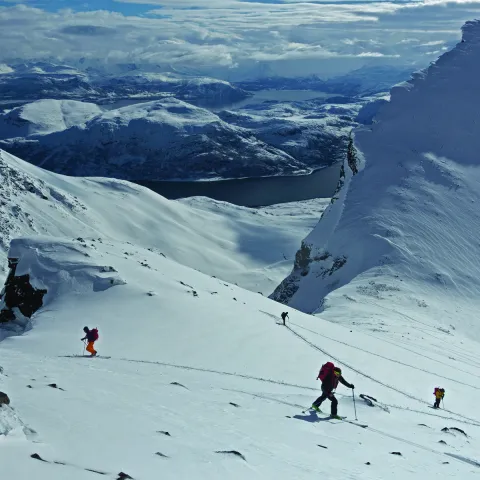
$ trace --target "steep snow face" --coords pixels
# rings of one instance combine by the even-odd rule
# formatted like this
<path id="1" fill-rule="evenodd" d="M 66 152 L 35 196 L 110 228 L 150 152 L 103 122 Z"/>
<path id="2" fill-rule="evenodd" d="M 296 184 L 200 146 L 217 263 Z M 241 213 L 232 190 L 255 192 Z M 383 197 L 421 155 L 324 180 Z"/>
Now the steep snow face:
<path id="1" fill-rule="evenodd" d="M 87 121 L 102 112 L 101 108 L 94 104 L 72 100 L 58 100 L 46 99 L 36 101 L 13 109 L 4 113 L 0 113 L 0 139 L 5 139 L 19 137 L 26 137 L 37 134 L 46 134 L 67 129 L 73 126 L 83 127 Z"/>
<path id="2" fill-rule="evenodd" d="M 480 21 L 465 24 L 463 41 L 426 70 L 415 75 L 413 79 L 392 89 L 390 102 L 380 109 L 372 128 L 362 127 L 356 133 L 356 144 L 366 165 L 360 173 L 352 178 L 352 171 L 346 167 L 345 185 L 314 230 L 304 241 L 293 272 L 276 291 L 273 297 L 308 312 L 324 312 L 339 321 L 346 302 L 357 302 L 360 317 L 368 321 L 368 310 L 372 303 L 383 303 L 387 298 L 395 302 L 400 310 L 415 318 L 425 311 L 440 324 L 457 326 L 476 338 L 480 338 L 480 327 L 476 319 L 480 300 L 479 214 L 480 188 L 480 137 L 478 133 L 480 91 L 476 81 L 480 56 Z"/>
<path id="3" fill-rule="evenodd" d="M 224 123 L 216 114 L 170 97 L 160 101 L 137 104 L 109 111 L 90 120 L 84 127 L 78 126 L 48 135 L 32 136 L 28 139 L 15 139 L 1 142 L 2 148 L 43 167 L 58 173 L 86 176 L 101 176 L 137 180 L 160 180 L 240 177 L 277 175 L 297 172 L 302 169 L 302 164 L 287 154 L 256 139 L 250 131 Z"/>
<path id="4" fill-rule="evenodd" d="M 71 178 L 57 175 L 34 166 L 0 150 L 0 269 L 5 272 L 7 250 L 11 239 L 18 236 L 35 234 L 99 240 L 115 239 L 149 248 L 183 264 L 263 294 L 269 294 L 288 272 L 300 239 L 309 232 L 326 205 L 325 199 L 254 209 L 250 209 L 202 198 L 194 198 L 178 202 L 169 201 L 145 188 L 120 180 Z"/>

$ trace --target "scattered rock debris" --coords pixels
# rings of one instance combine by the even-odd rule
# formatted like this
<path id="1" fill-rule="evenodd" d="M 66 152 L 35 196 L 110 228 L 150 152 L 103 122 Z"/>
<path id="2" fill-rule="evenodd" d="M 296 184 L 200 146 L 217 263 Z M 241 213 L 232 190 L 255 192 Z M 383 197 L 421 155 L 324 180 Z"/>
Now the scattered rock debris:
<path id="1" fill-rule="evenodd" d="M 237 408 L 241 407 L 237 404 L 233 402 L 229 402 L 229 404 Z"/>
<path id="2" fill-rule="evenodd" d="M 133 477 L 123 472 L 121 472 L 118 474 L 118 478 L 115 480 L 120 480 L 131 479 L 133 480 Z"/>
<path id="3" fill-rule="evenodd" d="M 323 449 L 327 449 L 329 448 L 325 446 L 320 444 L 317 444 L 317 446 L 323 448 Z"/>
<path id="4" fill-rule="evenodd" d="M 31 455 L 31 458 L 36 459 L 40 461 L 48 463 L 47 462 L 47 461 L 40 457 L 40 455 L 36 453 L 35 453 Z"/>
<path id="5" fill-rule="evenodd" d="M 246 461 L 246 459 L 244 455 L 239 452 L 235 450 L 231 450 L 227 451 L 216 451 L 215 453 L 230 455 L 234 455 L 240 458 L 245 461 Z"/>
<path id="6" fill-rule="evenodd" d="M 401 452 L 390 452 L 390 454 L 400 456 L 402 456 Z"/>
<path id="7" fill-rule="evenodd" d="M 157 433 L 162 434 L 166 436 L 167 436 L 171 437 L 171 434 L 167 431 L 157 431 Z"/>
<path id="8" fill-rule="evenodd" d="M 156 452 L 155 455 L 165 458 L 169 458 L 168 456 L 160 452 Z"/>
<path id="9" fill-rule="evenodd" d="M 169 384 L 182 387 L 186 389 L 188 389 L 187 387 L 177 382 L 172 382 Z"/>
<path id="10" fill-rule="evenodd" d="M 58 387 L 59 386 L 55 383 L 51 383 L 51 384 L 46 385 L 52 388 L 58 389 L 64 391 L 66 391 L 62 388 Z"/>

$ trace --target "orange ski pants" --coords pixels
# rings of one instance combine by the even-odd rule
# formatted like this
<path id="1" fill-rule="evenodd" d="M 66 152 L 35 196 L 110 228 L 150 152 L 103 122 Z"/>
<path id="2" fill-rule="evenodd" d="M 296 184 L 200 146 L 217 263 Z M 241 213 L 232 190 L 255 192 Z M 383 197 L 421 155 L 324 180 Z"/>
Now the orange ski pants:
<path id="1" fill-rule="evenodd" d="M 94 342 L 88 342 L 88 344 L 86 348 L 86 351 L 90 353 L 91 355 L 95 355 L 97 353 L 95 349 L 94 348 Z"/>

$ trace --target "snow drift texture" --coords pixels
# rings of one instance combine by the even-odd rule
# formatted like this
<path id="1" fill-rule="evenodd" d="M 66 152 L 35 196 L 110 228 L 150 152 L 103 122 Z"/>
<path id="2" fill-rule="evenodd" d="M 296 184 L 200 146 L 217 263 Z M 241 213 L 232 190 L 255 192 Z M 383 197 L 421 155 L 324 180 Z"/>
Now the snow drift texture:
<path id="1" fill-rule="evenodd" d="M 35 235 L 102 240 L 110 238 L 154 249 L 183 264 L 255 291 L 269 294 L 288 272 L 299 241 L 307 233 L 325 207 L 325 199 L 259 209 L 249 209 L 211 200 L 203 197 L 172 202 L 143 187 L 121 180 L 72 178 L 58 175 L 34 166 L 0 150 L 0 275 L 4 272 L 10 241 L 19 236 Z"/>
<path id="2" fill-rule="evenodd" d="M 480 139 L 478 125 L 480 120 L 478 78 L 480 59 L 480 22 L 476 21 L 464 25 L 462 42 L 426 70 L 416 74 L 411 80 L 392 88 L 391 101 L 381 109 L 373 126 L 358 128 L 355 138 L 365 168 L 355 177 L 347 167 L 344 186 L 315 229 L 304 240 L 292 273 L 273 294 L 274 298 L 307 312 L 319 312 L 330 307 L 332 298 L 365 302 L 383 299 L 394 293 L 401 305 L 421 309 L 429 308 L 438 321 L 448 323 L 456 319 L 456 301 L 470 306 L 472 315 L 464 314 L 464 329 L 480 334 L 480 329 L 473 315 L 478 309 L 480 268 L 478 227 L 480 220 Z M 438 301 L 436 309 L 430 304 Z"/>

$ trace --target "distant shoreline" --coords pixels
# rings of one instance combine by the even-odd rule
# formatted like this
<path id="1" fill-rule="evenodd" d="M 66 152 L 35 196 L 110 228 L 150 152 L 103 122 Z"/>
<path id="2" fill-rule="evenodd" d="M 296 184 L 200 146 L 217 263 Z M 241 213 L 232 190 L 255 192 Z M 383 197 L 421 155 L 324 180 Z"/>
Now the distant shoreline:
<path id="1" fill-rule="evenodd" d="M 204 196 L 220 201 L 224 201 L 241 206 L 253 207 L 266 206 L 282 203 L 332 197 L 337 185 L 340 172 L 341 162 L 333 165 L 317 169 L 307 175 L 296 175 L 214 180 L 170 181 L 137 180 L 133 182 L 143 186 L 171 200 L 196 196 Z"/>

